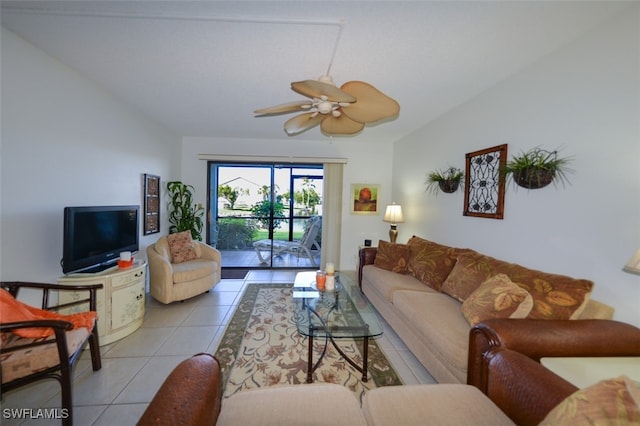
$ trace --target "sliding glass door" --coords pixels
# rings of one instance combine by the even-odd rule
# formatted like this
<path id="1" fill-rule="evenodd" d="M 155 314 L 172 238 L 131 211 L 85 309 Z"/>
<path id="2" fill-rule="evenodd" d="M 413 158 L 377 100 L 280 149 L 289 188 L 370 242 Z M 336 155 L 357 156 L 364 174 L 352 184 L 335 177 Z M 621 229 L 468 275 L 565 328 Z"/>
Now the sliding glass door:
<path id="1" fill-rule="evenodd" d="M 305 268 L 319 265 L 320 252 L 323 180 L 322 165 L 247 163 L 221 163 L 209 162 L 208 243 L 222 251 L 222 266 L 229 268 Z"/>

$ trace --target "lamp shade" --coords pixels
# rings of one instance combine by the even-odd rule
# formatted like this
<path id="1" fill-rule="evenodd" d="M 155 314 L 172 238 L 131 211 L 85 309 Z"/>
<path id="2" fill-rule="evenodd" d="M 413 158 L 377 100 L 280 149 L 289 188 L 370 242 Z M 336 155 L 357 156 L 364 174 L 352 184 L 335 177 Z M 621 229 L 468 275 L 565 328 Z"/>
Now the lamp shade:
<path id="1" fill-rule="evenodd" d="M 395 204 L 387 205 L 383 221 L 388 222 L 394 224 L 399 223 L 403 223 L 404 221 L 402 210 L 401 206 Z"/>
<path id="2" fill-rule="evenodd" d="M 623 268 L 625 271 L 637 274 L 640 274 L 640 249 L 639 249 Z"/>

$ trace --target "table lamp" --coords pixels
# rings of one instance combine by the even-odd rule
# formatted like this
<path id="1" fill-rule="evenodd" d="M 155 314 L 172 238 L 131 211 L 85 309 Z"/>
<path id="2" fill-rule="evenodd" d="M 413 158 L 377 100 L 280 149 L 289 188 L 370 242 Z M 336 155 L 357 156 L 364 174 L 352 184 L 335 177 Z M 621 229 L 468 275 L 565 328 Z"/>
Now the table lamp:
<path id="1" fill-rule="evenodd" d="M 402 210 L 401 206 L 394 203 L 391 205 L 387 205 L 383 221 L 390 223 L 390 229 L 389 233 L 390 243 L 396 243 L 398 233 L 397 228 L 397 223 L 403 223 L 404 221 Z"/>
<path id="2" fill-rule="evenodd" d="M 639 249 L 623 268 L 626 272 L 628 272 L 636 274 L 640 274 L 640 249 Z"/>

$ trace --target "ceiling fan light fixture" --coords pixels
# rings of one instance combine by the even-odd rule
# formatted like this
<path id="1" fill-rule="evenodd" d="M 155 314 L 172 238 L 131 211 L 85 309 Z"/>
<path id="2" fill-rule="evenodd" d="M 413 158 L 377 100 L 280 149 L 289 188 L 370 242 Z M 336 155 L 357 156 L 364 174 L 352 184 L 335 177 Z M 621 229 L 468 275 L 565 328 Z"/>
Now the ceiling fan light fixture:
<path id="1" fill-rule="evenodd" d="M 318 111 L 322 114 L 329 114 L 332 110 L 334 105 L 330 102 L 326 100 L 319 103 L 318 103 L 317 107 Z"/>

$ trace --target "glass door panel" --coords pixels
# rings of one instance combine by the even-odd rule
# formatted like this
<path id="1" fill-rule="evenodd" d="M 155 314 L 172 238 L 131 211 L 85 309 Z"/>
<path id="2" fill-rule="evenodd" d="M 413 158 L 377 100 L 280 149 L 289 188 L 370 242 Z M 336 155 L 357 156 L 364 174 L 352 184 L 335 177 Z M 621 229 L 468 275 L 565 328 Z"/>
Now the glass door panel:
<path id="1" fill-rule="evenodd" d="M 322 166 L 301 166 L 266 164 L 223 164 L 209 163 L 209 204 L 208 243 L 218 248 L 222 253 L 222 267 L 241 268 L 303 267 L 314 266 L 319 262 L 320 231 L 313 239 L 318 242 L 314 245 L 312 258 L 317 255 L 317 262 L 300 254 L 296 243 L 303 237 L 309 217 L 321 214 Z"/>

